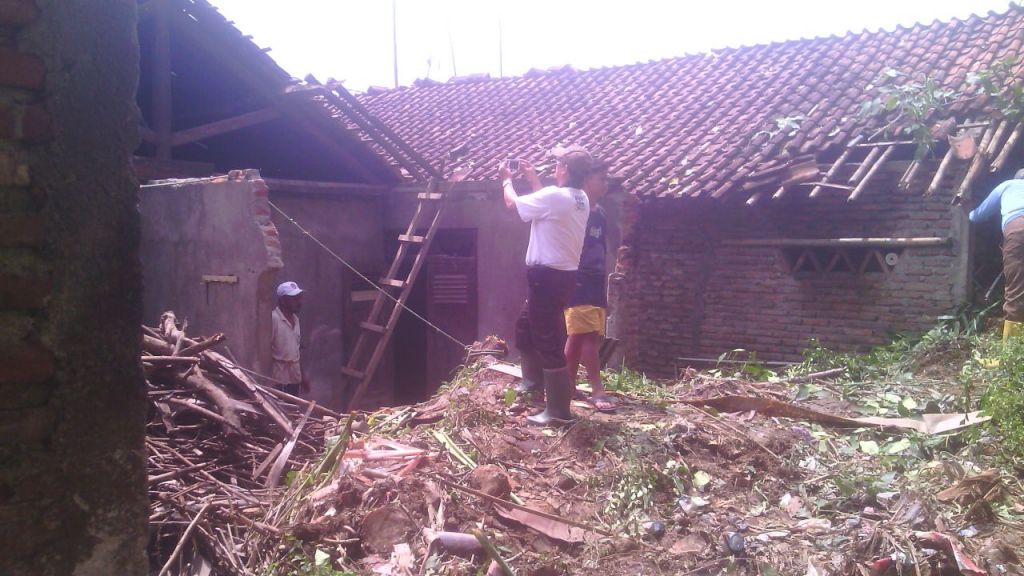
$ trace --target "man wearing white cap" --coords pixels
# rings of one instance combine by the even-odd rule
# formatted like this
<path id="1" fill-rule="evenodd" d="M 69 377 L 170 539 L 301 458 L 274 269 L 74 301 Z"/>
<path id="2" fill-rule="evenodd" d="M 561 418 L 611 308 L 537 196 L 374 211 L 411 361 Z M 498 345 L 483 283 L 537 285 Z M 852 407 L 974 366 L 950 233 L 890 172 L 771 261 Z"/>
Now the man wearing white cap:
<path id="1" fill-rule="evenodd" d="M 584 179 L 591 170 L 592 158 L 586 150 L 578 146 L 554 149 L 556 186 L 542 187 L 532 165 L 520 159 L 514 167 L 530 184 L 535 192 L 520 196 L 513 187 L 511 165 L 502 165 L 499 172 L 507 208 L 516 210 L 521 219 L 531 225 L 529 243 L 525 260 L 527 268 L 528 296 L 516 325 L 516 345 L 521 355 L 523 378 L 522 388 L 531 393 L 544 393 L 545 410 L 526 419 L 536 425 L 563 425 L 573 420 L 570 407 L 575 381 L 570 375 L 565 354 L 566 328 L 563 312 L 570 302 L 575 286 L 586 227 L 590 211 L 589 199 L 582 189 Z"/>
<path id="2" fill-rule="evenodd" d="M 276 385 L 280 390 L 293 395 L 298 395 L 300 391 L 306 392 L 310 389 L 301 366 L 300 357 L 301 332 L 298 314 L 301 310 L 302 304 L 301 296 L 304 291 L 294 282 L 288 281 L 280 284 L 277 288 L 277 304 L 272 313 L 272 335 L 271 350 L 272 356 L 271 377 L 277 381 Z"/>

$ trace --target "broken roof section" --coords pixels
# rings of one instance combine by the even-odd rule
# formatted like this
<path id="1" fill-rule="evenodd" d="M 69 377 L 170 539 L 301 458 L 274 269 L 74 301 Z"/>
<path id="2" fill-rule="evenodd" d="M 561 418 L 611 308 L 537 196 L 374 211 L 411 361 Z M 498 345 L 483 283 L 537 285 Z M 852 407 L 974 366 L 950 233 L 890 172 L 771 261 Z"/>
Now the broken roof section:
<path id="1" fill-rule="evenodd" d="M 360 105 L 343 87 L 324 87 L 311 78 L 304 82 L 294 79 L 263 50 L 225 18 L 206 0 L 139 0 L 139 33 L 142 52 L 139 100 L 145 119 L 142 154 L 159 156 L 160 140 L 159 127 L 161 18 L 167 17 L 165 32 L 169 38 L 166 53 L 170 67 L 170 145 L 175 160 L 211 164 L 221 171 L 240 167 L 259 167 L 265 175 L 277 177 L 392 184 L 409 177 L 423 179 L 435 173 L 433 167 Z"/>
<path id="2" fill-rule="evenodd" d="M 874 97 L 873 86 L 886 68 L 936 79 L 941 85 L 962 88 L 969 72 L 982 70 L 1008 57 L 1021 55 L 1024 44 L 1024 9 L 1014 6 L 1004 13 L 903 28 L 735 48 L 634 65 L 579 71 L 569 68 L 531 72 L 522 77 L 429 83 L 361 96 L 365 105 L 418 149 L 432 155 L 468 143 L 471 179 L 493 179 L 500 161 L 508 155 L 545 163 L 545 151 L 558 142 L 579 142 L 610 163 L 610 173 L 623 179 L 624 188 L 644 197 L 709 197 L 746 200 L 754 189 L 791 180 L 802 182 L 816 179 L 818 160 L 832 161 L 855 137 L 872 137 L 887 120 L 860 114 L 863 104 Z M 943 110 L 961 122 L 989 117 L 986 98 L 968 98 Z M 1012 75 L 1020 77 L 1019 64 Z"/>

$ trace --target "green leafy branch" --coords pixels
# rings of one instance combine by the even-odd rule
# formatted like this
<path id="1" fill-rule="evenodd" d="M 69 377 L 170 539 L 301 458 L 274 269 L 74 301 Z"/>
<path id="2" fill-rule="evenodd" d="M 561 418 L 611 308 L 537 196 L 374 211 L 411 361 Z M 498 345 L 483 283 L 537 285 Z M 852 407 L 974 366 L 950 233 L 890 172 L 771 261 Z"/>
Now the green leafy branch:
<path id="1" fill-rule="evenodd" d="M 915 77 L 890 67 L 884 69 L 874 84 L 868 86 L 868 90 L 874 90 L 878 95 L 862 104 L 859 113 L 862 117 L 885 116 L 889 121 L 874 137 L 880 133 L 892 136 L 906 136 L 911 138 L 916 145 L 915 159 L 920 160 L 932 153 L 934 140 L 929 121 L 935 113 L 960 97 L 961 92 L 942 85 L 938 80 L 929 76 Z"/>
<path id="2" fill-rule="evenodd" d="M 989 97 L 992 105 L 999 114 L 1008 121 L 1019 121 L 1024 115 L 1024 84 L 1013 75 L 1014 69 L 1020 62 L 1020 58 L 1016 56 L 1010 56 L 993 64 L 988 68 L 969 73 L 966 79 L 967 84 L 976 88 L 983 94 Z"/>

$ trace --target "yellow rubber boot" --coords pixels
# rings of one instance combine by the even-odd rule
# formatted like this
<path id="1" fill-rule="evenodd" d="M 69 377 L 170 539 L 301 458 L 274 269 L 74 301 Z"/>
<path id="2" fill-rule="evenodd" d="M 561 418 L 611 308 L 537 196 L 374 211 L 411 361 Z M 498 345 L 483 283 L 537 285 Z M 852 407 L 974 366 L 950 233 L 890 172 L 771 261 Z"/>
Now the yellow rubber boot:
<path id="1" fill-rule="evenodd" d="M 1003 337 L 1002 339 L 1004 346 L 1011 337 L 1017 337 L 1024 333 L 1024 322 L 1013 321 L 1009 320 L 1004 320 L 1003 329 Z"/>
<path id="2" fill-rule="evenodd" d="M 1015 338 L 1024 334 L 1024 322 L 1013 321 L 1009 320 L 1004 320 L 1003 329 L 1002 343 L 1004 347 L 1010 338 Z M 994 358 L 980 360 L 982 366 L 990 369 L 999 367 L 999 360 Z"/>

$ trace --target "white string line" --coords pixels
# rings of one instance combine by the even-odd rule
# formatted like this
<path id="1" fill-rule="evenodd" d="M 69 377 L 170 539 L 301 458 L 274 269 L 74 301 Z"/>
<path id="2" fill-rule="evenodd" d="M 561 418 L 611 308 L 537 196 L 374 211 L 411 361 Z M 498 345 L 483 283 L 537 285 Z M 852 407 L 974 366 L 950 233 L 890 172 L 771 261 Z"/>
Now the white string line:
<path id="1" fill-rule="evenodd" d="M 299 223 L 283 211 L 272 202 L 268 200 L 269 205 L 286 219 L 299 229 L 304 235 L 308 237 L 356 275 L 369 284 L 376 290 L 391 300 L 397 305 L 417 318 L 464 349 L 469 349 L 468 345 L 463 343 L 410 308 L 395 298 L 384 289 L 371 280 L 300 225 Z"/>

